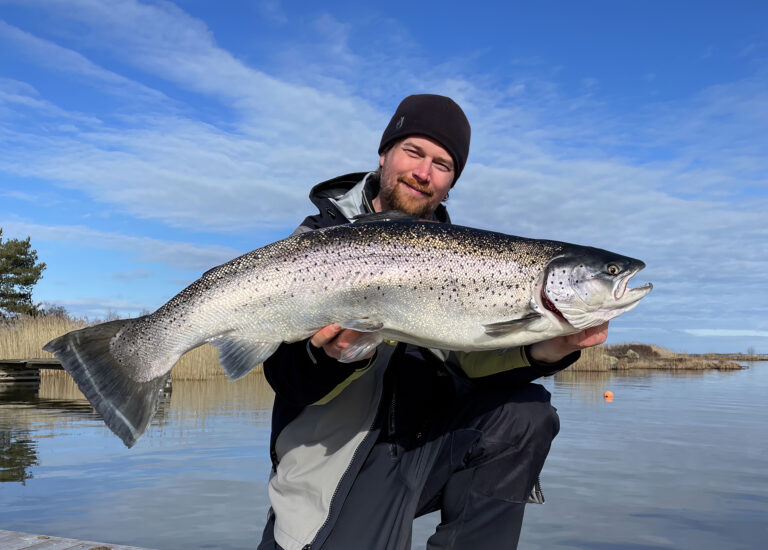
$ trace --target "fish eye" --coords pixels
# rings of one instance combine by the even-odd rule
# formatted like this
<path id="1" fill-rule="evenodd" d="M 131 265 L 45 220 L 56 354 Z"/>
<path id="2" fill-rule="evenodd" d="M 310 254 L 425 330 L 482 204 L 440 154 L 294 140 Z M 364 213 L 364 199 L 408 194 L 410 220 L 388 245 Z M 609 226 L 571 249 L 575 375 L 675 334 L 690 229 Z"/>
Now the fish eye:
<path id="1" fill-rule="evenodd" d="M 607 267 L 607 272 L 611 275 L 616 275 L 620 272 L 620 268 L 616 265 L 614 264 L 609 264 Z"/>

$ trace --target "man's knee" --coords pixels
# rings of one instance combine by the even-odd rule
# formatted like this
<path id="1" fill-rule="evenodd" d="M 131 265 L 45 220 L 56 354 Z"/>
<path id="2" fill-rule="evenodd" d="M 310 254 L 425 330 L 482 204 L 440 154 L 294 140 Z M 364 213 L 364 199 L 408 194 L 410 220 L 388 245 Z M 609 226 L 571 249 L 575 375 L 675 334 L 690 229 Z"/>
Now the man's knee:
<path id="1" fill-rule="evenodd" d="M 475 448 L 468 466 L 474 467 L 473 489 L 486 496 L 512 502 L 525 502 L 535 481 L 541 470 L 548 454 L 552 442 L 559 430 L 559 419 L 555 408 L 551 405 L 549 392 L 541 386 L 533 384 L 501 403 L 481 428 L 482 433 L 480 445 Z"/>
<path id="2" fill-rule="evenodd" d="M 530 384 L 511 392 L 497 391 L 501 396 L 495 409 L 488 417 L 482 429 L 483 437 L 486 441 L 493 441 L 513 446 L 544 445 L 548 449 L 552 441 L 559 431 L 559 418 L 555 409 L 550 402 L 551 395 L 544 387 L 538 384 Z"/>

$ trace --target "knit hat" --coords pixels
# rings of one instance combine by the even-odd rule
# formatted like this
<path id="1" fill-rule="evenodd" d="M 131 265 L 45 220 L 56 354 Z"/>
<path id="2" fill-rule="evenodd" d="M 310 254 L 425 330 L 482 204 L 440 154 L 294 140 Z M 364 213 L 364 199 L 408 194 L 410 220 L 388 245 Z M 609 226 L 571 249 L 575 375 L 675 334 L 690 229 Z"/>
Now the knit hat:
<path id="1" fill-rule="evenodd" d="M 378 152 L 381 154 L 397 140 L 412 135 L 421 135 L 433 139 L 446 149 L 453 159 L 455 176 L 452 185 L 457 181 L 465 165 L 469 151 L 471 132 L 470 124 L 460 106 L 448 97 L 431 94 L 411 95 L 403 99 L 383 133 Z"/>

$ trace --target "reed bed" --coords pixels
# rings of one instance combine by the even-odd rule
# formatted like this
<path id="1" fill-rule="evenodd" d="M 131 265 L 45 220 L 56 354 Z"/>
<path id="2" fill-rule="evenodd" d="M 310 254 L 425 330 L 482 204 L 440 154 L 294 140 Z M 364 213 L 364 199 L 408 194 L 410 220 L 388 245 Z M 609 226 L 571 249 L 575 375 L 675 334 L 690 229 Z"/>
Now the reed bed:
<path id="1" fill-rule="evenodd" d="M 572 371 L 594 372 L 603 371 L 642 370 L 738 370 L 744 368 L 737 362 L 714 355 L 701 356 L 678 353 L 660 346 L 637 343 L 626 343 L 607 346 L 598 346 L 582 350 L 581 358 L 567 370 Z"/>
<path id="2" fill-rule="evenodd" d="M 83 328 L 91 323 L 86 319 L 54 315 L 48 315 L 28 316 L 24 315 L 14 319 L 0 319 L 0 359 L 14 359 L 53 358 L 53 355 L 42 350 L 43 346 L 51 340 L 67 332 Z"/>
<path id="3" fill-rule="evenodd" d="M 216 348 L 210 345 L 206 344 L 188 352 L 180 358 L 171 371 L 171 380 L 204 380 L 225 375 L 221 368 L 218 361 L 218 352 Z M 261 363 L 253 369 L 249 375 L 263 372 Z"/>
<path id="4" fill-rule="evenodd" d="M 53 354 L 43 351 L 42 347 L 49 341 L 70 331 L 79 329 L 95 324 L 100 321 L 89 321 L 88 319 L 56 315 L 40 315 L 36 316 L 20 316 L 15 319 L 0 319 L 0 359 L 18 359 L 53 358 Z M 224 375 L 217 360 L 217 350 L 209 345 L 203 345 L 187 353 L 176 363 L 171 372 L 171 379 L 201 380 Z M 49 369 L 41 369 L 41 376 L 46 376 L 53 371 Z M 261 364 L 253 370 L 261 373 Z"/>

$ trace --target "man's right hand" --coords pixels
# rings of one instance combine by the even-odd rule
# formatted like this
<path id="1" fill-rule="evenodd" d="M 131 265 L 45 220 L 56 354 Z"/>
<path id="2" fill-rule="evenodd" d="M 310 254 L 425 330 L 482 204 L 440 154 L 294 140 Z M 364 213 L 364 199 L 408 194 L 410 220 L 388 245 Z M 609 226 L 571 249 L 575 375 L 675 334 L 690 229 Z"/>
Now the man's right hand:
<path id="1" fill-rule="evenodd" d="M 318 331 L 310 338 L 310 342 L 314 347 L 323 349 L 328 356 L 338 360 L 341 356 L 342 352 L 364 333 L 350 329 L 344 329 L 339 325 L 334 323 L 323 328 Z M 375 349 L 368 354 L 359 360 L 368 359 L 374 355 Z"/>

